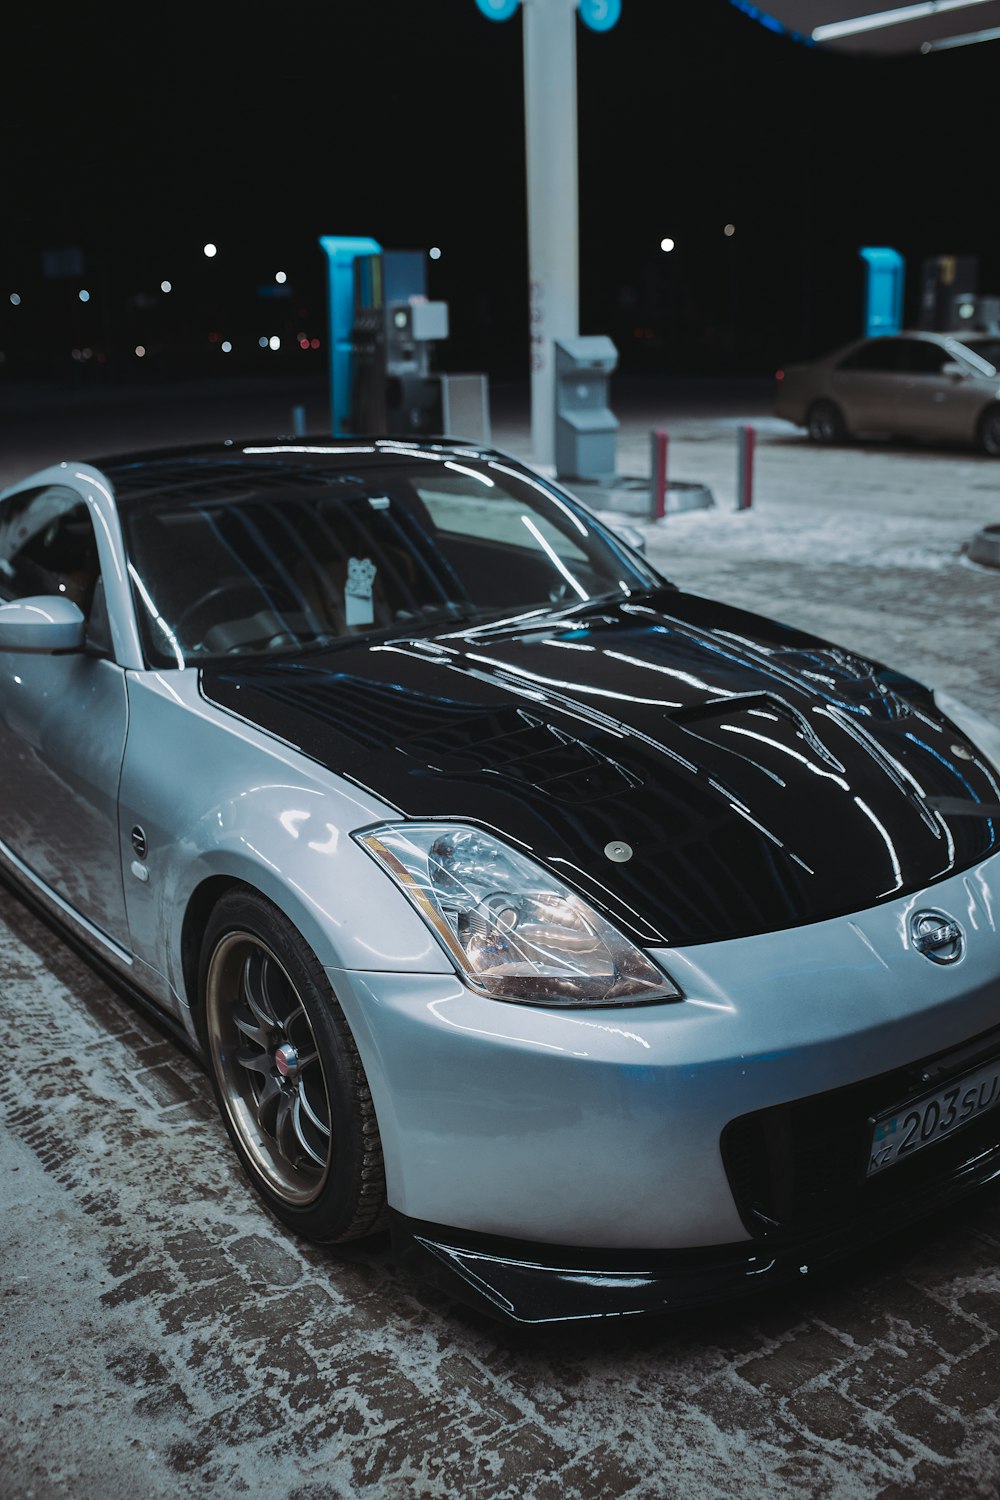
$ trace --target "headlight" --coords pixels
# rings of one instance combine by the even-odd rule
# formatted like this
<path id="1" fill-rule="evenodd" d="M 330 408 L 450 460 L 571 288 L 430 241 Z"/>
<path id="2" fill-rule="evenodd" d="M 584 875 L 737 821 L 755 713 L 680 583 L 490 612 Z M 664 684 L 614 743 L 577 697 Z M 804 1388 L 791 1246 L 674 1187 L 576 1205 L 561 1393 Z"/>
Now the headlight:
<path id="1" fill-rule="evenodd" d="M 991 763 L 993 768 L 1000 768 L 1000 727 L 946 692 L 935 691 L 933 695 L 936 705 Z"/>
<path id="2" fill-rule="evenodd" d="M 681 993 L 662 970 L 574 892 L 529 859 L 478 829 L 445 823 L 391 824 L 354 836 L 376 858 L 428 922 L 470 986 L 494 999 L 563 1007 L 627 1004 L 678 998 Z"/>

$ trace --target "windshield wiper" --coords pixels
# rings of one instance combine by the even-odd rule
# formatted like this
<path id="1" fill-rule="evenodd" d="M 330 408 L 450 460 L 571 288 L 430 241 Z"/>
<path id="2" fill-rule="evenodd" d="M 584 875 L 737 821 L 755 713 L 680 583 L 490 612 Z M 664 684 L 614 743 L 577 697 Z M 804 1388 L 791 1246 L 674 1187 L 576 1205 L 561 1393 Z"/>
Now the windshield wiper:
<path id="1" fill-rule="evenodd" d="M 241 658 L 275 660 L 326 651 L 336 651 L 371 642 L 412 637 L 438 629 L 442 624 L 460 626 L 469 623 L 481 615 L 494 612 L 449 602 L 428 606 L 404 620 L 398 619 L 386 625 L 343 635 L 326 634 L 298 635 L 292 640 L 282 640 L 280 644 L 268 650 L 268 641 L 278 638 L 278 633 L 241 642 L 238 648 L 228 652 L 198 653 L 192 656 L 191 665 L 196 666 L 232 662 Z"/>

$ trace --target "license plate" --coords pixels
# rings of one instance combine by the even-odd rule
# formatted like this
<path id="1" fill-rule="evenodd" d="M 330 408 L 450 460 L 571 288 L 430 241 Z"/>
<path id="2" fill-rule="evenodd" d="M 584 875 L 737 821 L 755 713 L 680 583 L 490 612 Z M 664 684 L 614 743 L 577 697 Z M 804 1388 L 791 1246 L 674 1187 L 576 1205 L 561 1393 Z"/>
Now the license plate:
<path id="1" fill-rule="evenodd" d="M 870 1176 L 891 1166 L 940 1140 L 979 1116 L 1000 1105 L 1000 1060 L 996 1060 L 945 1085 L 941 1089 L 874 1121 L 869 1162 L 866 1175 Z"/>

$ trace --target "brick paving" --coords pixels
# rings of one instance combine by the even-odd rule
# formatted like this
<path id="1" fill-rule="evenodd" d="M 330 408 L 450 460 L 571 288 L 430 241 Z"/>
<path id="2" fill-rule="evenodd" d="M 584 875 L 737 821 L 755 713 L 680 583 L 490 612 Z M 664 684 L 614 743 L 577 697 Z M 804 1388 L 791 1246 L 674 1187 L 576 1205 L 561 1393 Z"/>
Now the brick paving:
<path id="1" fill-rule="evenodd" d="M 383 1246 L 346 1258 L 297 1243 L 247 1194 L 199 1068 L 62 946 L 14 898 L 0 893 L 0 1004 L 5 1048 L 0 1077 L 0 1291 L 5 1339 L 0 1399 L 0 1500 L 267 1494 L 281 1500 L 474 1496 L 483 1500 L 593 1500 L 598 1497 L 698 1500 L 816 1497 L 833 1500 L 996 1500 L 1000 1493 L 1000 1197 L 991 1191 L 828 1274 L 757 1302 L 663 1322 L 535 1331 L 504 1330 L 404 1278 Z M 963 562 L 962 545 L 977 525 L 1000 518 L 1000 466 L 967 454 L 878 448 L 819 453 L 778 427 L 762 430 L 756 515 L 732 516 L 733 423 L 709 410 L 676 413 L 671 454 L 674 476 L 711 482 L 721 503 L 716 515 L 672 518 L 650 533 L 649 553 L 676 581 L 780 616 L 886 658 L 1000 716 L 996 610 L 1000 576 Z M 623 467 L 637 471 L 645 459 L 645 412 L 623 426 Z M 499 437 L 524 450 L 524 429 L 513 425 Z M 112 444 L 96 429 L 91 452 Z"/>

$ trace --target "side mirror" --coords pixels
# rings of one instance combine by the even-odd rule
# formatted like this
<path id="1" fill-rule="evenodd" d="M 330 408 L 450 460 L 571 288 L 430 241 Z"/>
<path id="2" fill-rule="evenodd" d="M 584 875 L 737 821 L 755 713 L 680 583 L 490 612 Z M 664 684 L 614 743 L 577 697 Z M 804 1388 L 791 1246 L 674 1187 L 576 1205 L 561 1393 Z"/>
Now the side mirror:
<path id="1" fill-rule="evenodd" d="M 29 597 L 0 605 L 0 651 L 50 654 L 82 650 L 85 644 L 86 624 L 83 614 L 76 604 L 61 595 Z"/>
<path id="2" fill-rule="evenodd" d="M 950 361 L 942 364 L 940 372 L 943 376 L 959 379 L 967 378 L 971 373 L 966 366 L 954 361 Z"/>

